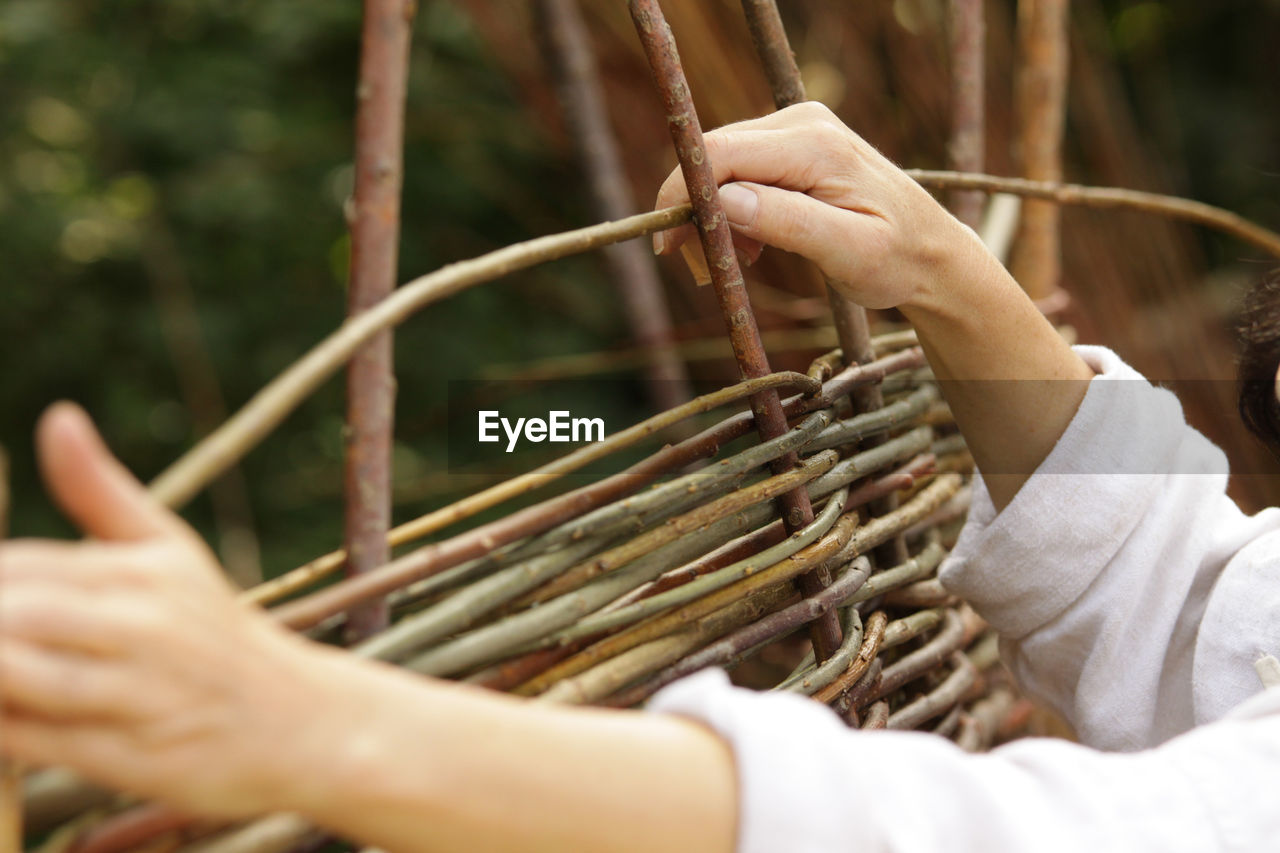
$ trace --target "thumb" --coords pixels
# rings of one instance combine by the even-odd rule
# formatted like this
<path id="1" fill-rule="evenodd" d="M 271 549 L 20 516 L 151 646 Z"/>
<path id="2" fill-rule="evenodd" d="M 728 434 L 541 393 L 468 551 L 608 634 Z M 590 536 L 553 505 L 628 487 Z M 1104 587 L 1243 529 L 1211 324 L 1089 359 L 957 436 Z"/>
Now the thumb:
<path id="1" fill-rule="evenodd" d="M 65 514 L 88 535 L 102 540 L 133 541 L 174 534 L 186 528 L 178 517 L 152 499 L 138 480 L 109 452 L 85 411 L 74 404 L 63 402 L 51 406 L 39 420 L 36 439 L 38 459 L 47 490 Z"/>
<path id="2" fill-rule="evenodd" d="M 882 242 L 873 232 L 880 221 L 875 217 L 857 213 L 816 199 L 804 193 L 750 182 L 737 182 L 721 186 L 719 193 L 726 217 L 735 233 L 805 257 L 817 264 L 829 278 L 842 282 L 857 281 Z"/>

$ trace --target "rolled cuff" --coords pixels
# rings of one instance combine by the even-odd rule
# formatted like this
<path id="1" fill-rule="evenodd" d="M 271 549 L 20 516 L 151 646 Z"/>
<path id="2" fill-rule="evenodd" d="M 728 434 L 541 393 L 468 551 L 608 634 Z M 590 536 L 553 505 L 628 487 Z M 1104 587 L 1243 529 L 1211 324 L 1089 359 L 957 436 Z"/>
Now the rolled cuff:
<path id="1" fill-rule="evenodd" d="M 954 549 L 939 571 L 940 580 L 950 591 L 969 601 L 1003 636 L 1017 640 L 1049 622 L 1080 597 L 1121 548 L 1171 474 L 1213 474 L 1226 477 L 1226 455 L 1186 425 L 1178 399 L 1169 391 L 1154 387 L 1107 348 L 1080 345 L 1074 349 L 1096 373 L 1074 417 L 1048 456 L 998 515 L 980 475 L 974 478 L 971 515 Z"/>

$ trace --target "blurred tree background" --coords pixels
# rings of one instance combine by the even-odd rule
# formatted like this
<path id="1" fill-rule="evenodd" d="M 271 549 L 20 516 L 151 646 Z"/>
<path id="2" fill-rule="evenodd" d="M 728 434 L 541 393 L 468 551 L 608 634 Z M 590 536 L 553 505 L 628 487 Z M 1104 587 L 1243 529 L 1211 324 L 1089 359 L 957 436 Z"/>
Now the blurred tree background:
<path id="1" fill-rule="evenodd" d="M 342 320 L 347 252 L 343 206 L 349 191 L 360 5 L 352 1 L 9 0 L 0 6 L 0 366 L 0 439 L 13 457 L 15 535 L 68 533 L 39 490 L 29 432 L 42 407 L 61 397 L 85 404 L 120 457 L 143 478 L 150 477 Z M 1280 226 L 1279 1 L 1076 0 L 1067 171 L 1070 179 L 1186 194 Z M 401 280 L 512 242 L 589 223 L 587 189 L 571 159 L 522 0 L 423 0 L 416 23 L 408 107 Z M 483 481 L 446 471 L 446 383 L 558 356 L 627 348 L 629 331 L 599 258 L 587 255 L 451 297 L 408 322 L 397 335 L 396 519 L 410 518 Z M 1159 379 L 1225 379 L 1232 375 L 1227 330 L 1238 291 L 1266 269 L 1253 254 L 1214 235 L 1132 214 L 1071 211 L 1065 216 L 1066 279 L 1075 302 L 1069 315 L 1087 340 L 1107 343 Z M 947 98 L 943 0 L 890 0 L 850 6 L 813 1 L 782 4 L 811 90 L 893 158 L 909 166 L 944 163 Z M 340 538 L 341 381 L 334 380 L 186 514 L 236 567 L 275 574 L 336 545 Z M 667 4 L 707 127 L 765 112 L 770 104 L 734 0 Z M 673 161 L 661 116 L 620 3 L 583 4 L 637 197 L 647 201 Z M 763 327 L 823 330 L 818 283 L 783 258 L 769 258 L 750 276 Z M 989 169 L 1009 175 L 1011 0 L 989 0 Z M 1273 472 L 1229 410 L 1230 383 L 1218 380 L 1192 400 L 1193 417 L 1248 472 Z M 671 264 L 663 267 L 679 335 L 691 339 L 721 334 L 711 297 Z M 579 384 L 628 424 L 649 412 L 636 375 L 625 371 Z M 1251 506 L 1280 499 L 1271 476 L 1235 486 Z M 707 386 L 732 378 L 729 362 L 697 364 L 694 376 Z M 800 366 L 817 351 L 813 343 L 776 356 L 782 366 Z"/>

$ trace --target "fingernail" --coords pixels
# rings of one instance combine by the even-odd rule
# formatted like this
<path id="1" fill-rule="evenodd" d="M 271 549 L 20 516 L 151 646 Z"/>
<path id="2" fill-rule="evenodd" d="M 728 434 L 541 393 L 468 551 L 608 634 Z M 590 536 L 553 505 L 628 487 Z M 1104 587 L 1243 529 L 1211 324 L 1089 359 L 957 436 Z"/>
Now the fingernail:
<path id="1" fill-rule="evenodd" d="M 749 267 L 753 264 L 753 261 L 749 254 L 740 248 L 735 248 L 735 252 L 740 266 L 744 268 Z"/>
<path id="2" fill-rule="evenodd" d="M 664 232 L 656 232 L 652 236 L 653 251 L 655 255 L 660 255 L 663 253 L 665 246 L 665 236 Z"/>
<path id="3" fill-rule="evenodd" d="M 722 205 L 727 218 L 731 223 L 741 226 L 749 226 L 753 223 L 758 207 L 758 197 L 756 193 L 738 184 L 729 184 L 720 188 L 719 193 Z"/>

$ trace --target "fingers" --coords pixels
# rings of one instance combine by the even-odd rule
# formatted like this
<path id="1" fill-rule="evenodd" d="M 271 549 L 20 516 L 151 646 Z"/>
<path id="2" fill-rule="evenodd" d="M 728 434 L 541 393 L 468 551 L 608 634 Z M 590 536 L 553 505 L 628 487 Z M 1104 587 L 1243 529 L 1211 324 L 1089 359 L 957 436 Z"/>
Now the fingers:
<path id="1" fill-rule="evenodd" d="M 83 410 L 71 403 L 57 403 L 45 412 L 37 428 L 38 457 L 47 489 L 60 507 L 86 534 L 103 540 L 132 541 L 171 535 L 187 529 L 173 513 L 151 500 L 142 485 L 112 456 Z"/>
<path id="2" fill-rule="evenodd" d="M 804 190 L 811 179 L 814 166 L 810 157 L 798 146 L 793 130 L 754 129 L 740 125 L 732 125 L 705 135 L 704 141 L 717 185 L 736 180 L 747 180 Z M 689 197 L 682 172 L 677 168 L 666 179 L 657 195 L 656 210 L 689 202 Z"/>
<path id="3" fill-rule="evenodd" d="M 0 689 L 6 717 L 16 711 L 59 720 L 85 720 L 116 716 L 131 705 L 129 683 L 121 668 L 100 659 L 85 658 L 10 639 L 0 640 Z"/>
<path id="4" fill-rule="evenodd" d="M 95 590 L 112 589 L 149 582 L 157 573 L 156 563 L 164 559 L 158 550 L 148 546 L 110 544 L 98 542 L 65 542 L 49 540 L 23 539 L 10 541 L 0 545 L 0 587 L 5 595 L 17 582 L 38 582 L 55 583 Z"/>
<path id="5" fill-rule="evenodd" d="M 6 712 L 0 724 L 4 730 L 4 737 L 0 739 L 0 755 L 31 766 L 74 766 L 80 769 L 96 770 L 101 774 L 100 768 L 127 766 L 135 757 L 113 730 L 90 723 L 73 725 L 42 719 L 35 715 Z"/>
<path id="6" fill-rule="evenodd" d="M 145 622 L 130 604 L 130 598 L 96 592 L 87 594 L 62 584 L 36 581 L 6 588 L 0 596 L 0 641 L 17 641 L 34 646 L 46 646 L 54 650 L 70 650 L 99 657 L 116 656 L 125 653 L 136 635 L 145 628 Z"/>
<path id="7" fill-rule="evenodd" d="M 804 192 L 809 190 L 831 166 L 832 155 L 856 155 L 869 147 L 839 121 L 828 108 L 813 102 L 796 105 L 763 117 L 726 126 L 704 135 L 704 143 L 717 185 L 732 181 L 750 181 Z M 689 202 L 683 175 L 678 167 L 670 173 L 658 193 L 655 210 Z M 654 235 L 655 253 L 668 254 L 692 235 L 692 226 L 686 225 Z"/>
<path id="8" fill-rule="evenodd" d="M 720 191 L 725 214 L 736 234 L 804 256 L 817 263 L 826 275 L 836 283 L 846 283 L 858 280 L 880 263 L 885 253 L 890 234 L 888 224 L 876 215 L 851 211 L 819 201 L 804 193 L 751 183 L 736 183 L 723 186 Z M 873 296 L 865 305 L 872 308 L 890 307 L 889 303 L 879 305 Z"/>

